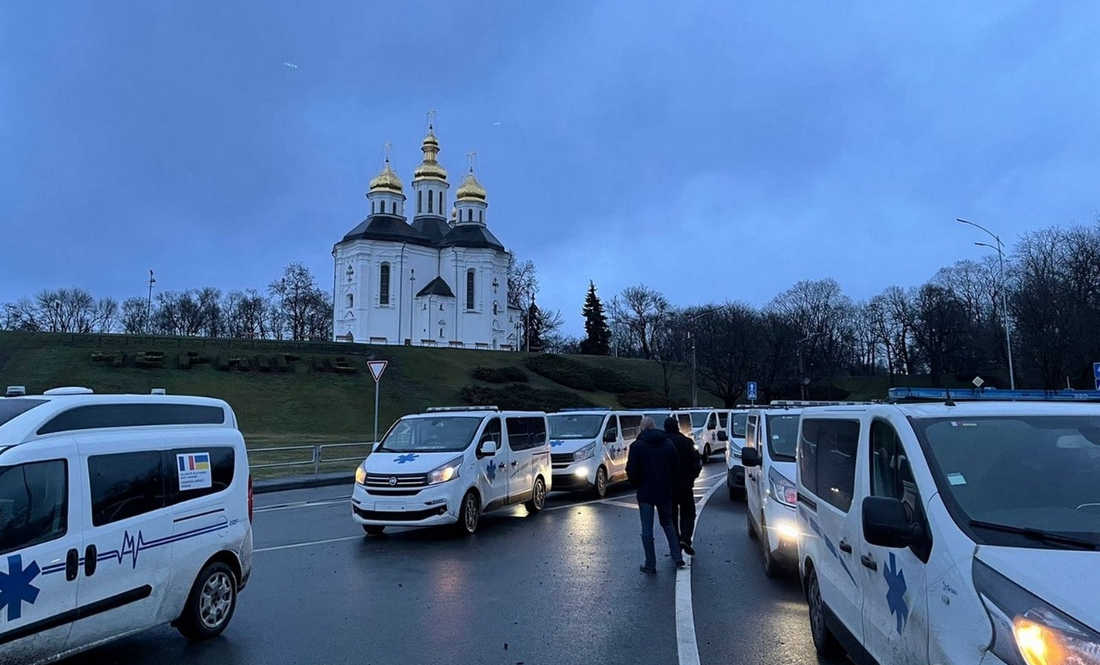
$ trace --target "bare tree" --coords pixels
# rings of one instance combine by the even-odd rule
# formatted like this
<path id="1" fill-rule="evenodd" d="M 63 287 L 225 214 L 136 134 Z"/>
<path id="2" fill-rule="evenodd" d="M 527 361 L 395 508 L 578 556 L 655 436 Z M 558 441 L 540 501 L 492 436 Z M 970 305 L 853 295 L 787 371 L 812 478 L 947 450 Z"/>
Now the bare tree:
<path id="1" fill-rule="evenodd" d="M 665 296 L 654 290 L 643 285 L 637 285 L 625 289 L 620 295 L 613 298 L 610 306 L 611 318 L 624 325 L 632 339 L 632 343 L 636 343 L 642 357 L 646 359 L 654 359 L 654 337 L 662 327 L 666 318 L 671 314 L 672 308 Z"/>
<path id="2" fill-rule="evenodd" d="M 273 306 L 278 309 L 278 317 L 268 317 L 280 323 L 279 328 L 285 327 L 291 339 L 298 341 L 307 340 L 327 327 L 331 332 L 331 305 L 328 298 L 320 289 L 308 268 L 299 263 L 293 263 L 285 268 L 283 277 L 270 283 L 269 290 L 274 300 Z M 318 321 L 326 312 L 330 322 L 323 325 Z"/>
<path id="3" fill-rule="evenodd" d="M 121 316 L 121 327 L 123 332 L 127 334 L 141 334 L 147 332 L 147 318 L 149 313 L 147 299 L 139 297 L 132 297 L 125 300 L 122 305 Z"/>

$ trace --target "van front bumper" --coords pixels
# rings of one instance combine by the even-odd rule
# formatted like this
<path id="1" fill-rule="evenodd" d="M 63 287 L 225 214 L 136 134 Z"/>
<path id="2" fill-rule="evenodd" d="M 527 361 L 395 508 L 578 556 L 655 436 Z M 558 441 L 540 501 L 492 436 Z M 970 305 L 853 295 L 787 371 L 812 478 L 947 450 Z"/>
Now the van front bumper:
<path id="1" fill-rule="evenodd" d="M 453 489 L 449 487 L 450 483 L 444 483 L 437 486 L 425 488 L 414 496 L 394 496 L 381 493 L 369 493 L 364 486 L 356 484 L 351 501 L 353 521 L 362 525 L 391 526 L 428 526 L 453 524 L 458 521 L 459 500 L 452 499 Z"/>
<path id="2" fill-rule="evenodd" d="M 770 550 L 773 557 L 788 562 L 796 561 L 798 557 L 799 526 L 796 511 L 774 500 L 769 500 L 764 508 L 767 525 L 767 536 L 766 545 Z"/>
<path id="3" fill-rule="evenodd" d="M 587 490 L 595 487 L 597 465 L 594 459 L 590 459 L 581 462 L 577 462 L 565 468 L 552 469 L 552 490 Z"/>

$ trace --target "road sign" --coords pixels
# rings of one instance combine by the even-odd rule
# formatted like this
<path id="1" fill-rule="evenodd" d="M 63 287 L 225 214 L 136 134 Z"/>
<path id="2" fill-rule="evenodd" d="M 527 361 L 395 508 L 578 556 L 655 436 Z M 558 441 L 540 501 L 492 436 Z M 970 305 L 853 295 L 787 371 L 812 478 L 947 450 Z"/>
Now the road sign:
<path id="1" fill-rule="evenodd" d="M 368 367 L 376 383 L 379 382 L 382 375 L 388 364 L 388 361 L 382 360 L 374 360 L 372 361 L 368 361 Z"/>
<path id="2" fill-rule="evenodd" d="M 754 402 L 758 399 L 757 383 L 752 381 L 747 383 L 747 397 L 750 402 Z"/>
<path id="3" fill-rule="evenodd" d="M 1096 384 L 1096 390 L 1099 391 L 1100 391 L 1100 378 L 1096 378 L 1095 380 Z"/>
<path id="4" fill-rule="evenodd" d="M 977 388 L 981 388 L 984 384 L 984 380 L 979 377 L 975 377 L 972 382 L 975 387 Z"/>
<path id="5" fill-rule="evenodd" d="M 1096 362 L 1093 364 L 1094 374 L 1094 378 L 1098 380 L 1100 380 L 1100 362 Z"/>

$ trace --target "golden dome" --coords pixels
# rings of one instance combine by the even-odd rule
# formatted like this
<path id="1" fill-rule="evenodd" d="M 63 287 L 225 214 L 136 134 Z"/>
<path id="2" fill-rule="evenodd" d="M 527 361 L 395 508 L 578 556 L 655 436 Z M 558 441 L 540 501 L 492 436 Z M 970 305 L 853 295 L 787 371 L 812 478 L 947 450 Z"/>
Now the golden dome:
<path id="1" fill-rule="evenodd" d="M 424 154 L 424 161 L 415 169 L 414 176 L 414 180 L 427 179 L 447 180 L 447 171 L 438 163 L 437 158 L 439 150 L 439 143 L 437 138 L 435 137 L 433 128 L 429 125 L 429 130 L 427 135 L 422 142 L 422 151 Z"/>
<path id="2" fill-rule="evenodd" d="M 469 199 L 475 199 L 485 201 L 486 197 L 486 190 L 478 181 L 472 171 L 467 174 L 462 183 L 457 190 L 456 195 L 456 200 Z"/>
<path id="3" fill-rule="evenodd" d="M 384 168 L 381 173 L 370 181 L 369 185 L 370 191 L 381 190 L 388 190 L 397 193 L 403 193 L 403 186 L 401 181 L 397 174 L 393 171 L 388 160 L 387 160 Z"/>

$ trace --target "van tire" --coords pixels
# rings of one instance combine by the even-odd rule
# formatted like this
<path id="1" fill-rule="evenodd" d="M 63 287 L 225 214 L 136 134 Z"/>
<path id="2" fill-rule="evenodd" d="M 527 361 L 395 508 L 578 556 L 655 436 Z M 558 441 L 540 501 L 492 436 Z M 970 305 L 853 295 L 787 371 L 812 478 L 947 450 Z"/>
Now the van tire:
<path id="1" fill-rule="evenodd" d="M 708 443 L 705 444 L 702 462 L 703 464 L 707 464 L 711 461 L 712 451 L 711 445 Z"/>
<path id="2" fill-rule="evenodd" d="M 465 535 L 473 535 L 476 531 L 480 521 L 481 511 L 480 501 L 476 492 L 469 490 L 463 497 L 459 514 L 459 519 L 456 526 L 459 533 Z"/>
<path id="3" fill-rule="evenodd" d="M 238 581 L 232 569 L 225 562 L 215 561 L 206 565 L 199 574 L 192 588 L 182 614 L 176 623 L 176 627 L 183 637 L 190 641 L 199 641 L 211 639 L 221 634 L 228 625 L 234 613 L 237 602 Z"/>
<path id="4" fill-rule="evenodd" d="M 754 540 L 758 540 L 759 538 L 758 534 L 753 524 L 751 519 L 751 515 L 750 511 L 746 511 L 746 522 L 748 535 L 750 539 Z"/>
<path id="5" fill-rule="evenodd" d="M 595 482 L 593 489 L 594 495 L 598 498 L 602 499 L 606 497 L 608 486 L 608 477 L 606 469 L 602 466 L 600 466 L 597 471 Z"/>
<path id="6" fill-rule="evenodd" d="M 827 657 L 839 657 L 844 655 L 844 651 L 836 637 L 828 627 L 826 621 L 824 604 L 820 594 L 820 588 L 815 570 L 810 570 L 806 579 L 806 593 L 809 612 L 811 635 L 817 654 Z"/>
<path id="7" fill-rule="evenodd" d="M 542 477 L 537 477 L 533 489 L 532 499 L 524 503 L 524 505 L 530 515 L 534 515 L 542 511 L 545 505 L 546 491 L 545 483 Z"/>
<path id="8" fill-rule="evenodd" d="M 767 533 L 767 529 L 765 520 L 762 514 L 760 521 L 760 541 L 763 549 L 764 559 L 764 575 L 770 579 L 774 579 L 780 576 L 782 571 L 780 562 L 772 555 L 770 545 L 770 539 Z"/>
<path id="9" fill-rule="evenodd" d="M 385 525 L 362 525 L 365 533 L 372 536 L 384 534 L 383 533 L 385 529 Z"/>

